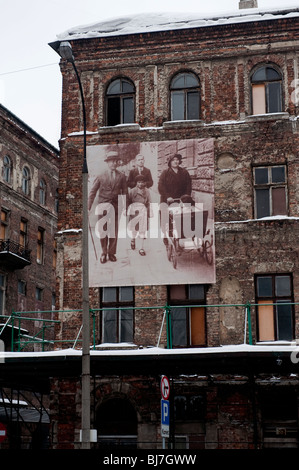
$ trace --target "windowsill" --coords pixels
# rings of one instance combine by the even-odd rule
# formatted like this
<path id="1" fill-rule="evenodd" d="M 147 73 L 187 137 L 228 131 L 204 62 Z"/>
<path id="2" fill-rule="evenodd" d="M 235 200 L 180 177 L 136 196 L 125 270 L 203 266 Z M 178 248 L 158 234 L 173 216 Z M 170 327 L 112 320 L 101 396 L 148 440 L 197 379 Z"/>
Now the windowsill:
<path id="1" fill-rule="evenodd" d="M 273 113 L 259 114 L 246 116 L 246 121 L 263 121 L 272 120 L 289 119 L 289 113 L 285 112 L 280 112 L 282 113 Z"/>
<path id="2" fill-rule="evenodd" d="M 199 126 L 203 126 L 204 124 L 205 123 L 201 120 L 181 120 L 177 121 L 165 121 L 163 124 L 163 128 L 168 129 L 174 129 L 184 127 L 193 127 L 195 128 Z"/>
<path id="3" fill-rule="evenodd" d="M 116 350 L 114 349 L 123 350 L 134 350 L 139 348 L 138 346 L 132 343 L 103 343 L 95 346 L 96 350 Z"/>
<path id="4" fill-rule="evenodd" d="M 129 124 L 121 124 L 114 126 L 108 126 L 100 127 L 99 129 L 99 133 L 103 134 L 108 133 L 127 132 L 130 131 L 139 131 L 140 129 L 140 125 L 136 123 L 131 123 Z"/>
<path id="5" fill-rule="evenodd" d="M 256 346 L 294 346 L 297 344 L 295 340 L 288 341 L 286 340 L 280 340 L 274 341 L 274 340 L 272 341 L 264 341 L 256 342 Z"/>

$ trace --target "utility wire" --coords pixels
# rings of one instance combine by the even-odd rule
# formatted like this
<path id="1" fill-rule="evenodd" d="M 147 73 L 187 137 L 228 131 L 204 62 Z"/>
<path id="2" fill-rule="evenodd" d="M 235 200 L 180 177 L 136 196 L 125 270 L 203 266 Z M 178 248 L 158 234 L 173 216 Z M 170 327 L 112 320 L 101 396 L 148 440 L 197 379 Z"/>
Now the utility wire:
<path id="1" fill-rule="evenodd" d="M 2 73 L 0 73 L 0 76 L 8 75 L 11 74 L 18 73 L 26 71 L 28 71 L 36 69 L 43 68 L 55 65 L 57 65 L 57 61 L 56 63 L 46 64 L 41 66 L 37 66 L 29 68 L 22 69 L 8 72 Z"/>

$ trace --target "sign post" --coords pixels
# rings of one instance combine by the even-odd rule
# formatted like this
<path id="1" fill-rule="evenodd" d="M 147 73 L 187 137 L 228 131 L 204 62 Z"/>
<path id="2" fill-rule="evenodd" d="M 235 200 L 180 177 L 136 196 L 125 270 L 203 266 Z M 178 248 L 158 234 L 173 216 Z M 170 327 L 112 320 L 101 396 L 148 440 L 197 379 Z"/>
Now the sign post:
<path id="1" fill-rule="evenodd" d="M 162 375 L 160 384 L 162 400 L 161 401 L 161 434 L 163 441 L 163 449 L 165 449 L 165 438 L 167 437 L 169 438 L 170 415 L 169 397 L 170 395 L 170 385 L 169 380 L 166 376 Z"/>

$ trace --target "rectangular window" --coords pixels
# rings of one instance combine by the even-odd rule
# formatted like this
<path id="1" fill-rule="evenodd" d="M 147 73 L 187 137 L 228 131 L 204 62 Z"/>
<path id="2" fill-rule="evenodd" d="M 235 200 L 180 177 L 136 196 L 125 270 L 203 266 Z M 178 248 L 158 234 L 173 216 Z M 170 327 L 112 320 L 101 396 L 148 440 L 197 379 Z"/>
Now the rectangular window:
<path id="1" fill-rule="evenodd" d="M 280 215 L 287 215 L 287 182 L 286 167 L 282 165 L 280 166 L 258 167 L 254 168 L 254 179 L 255 201 L 255 217 L 258 218 Z"/>
<path id="2" fill-rule="evenodd" d="M 134 334 L 134 312 L 133 308 L 134 302 L 134 287 L 108 287 L 101 289 L 101 305 L 103 309 L 101 312 L 101 342 L 107 343 L 133 342 Z"/>
<path id="3" fill-rule="evenodd" d="M 42 301 L 43 291 L 43 289 L 39 287 L 36 287 L 36 291 L 35 296 L 36 300 L 41 301 Z"/>
<path id="4" fill-rule="evenodd" d="M 37 262 L 41 264 L 43 263 L 44 247 L 44 229 L 39 228 L 37 234 Z"/>
<path id="5" fill-rule="evenodd" d="M 18 293 L 24 295 L 26 295 L 26 282 L 22 280 L 18 280 Z"/>
<path id="6" fill-rule="evenodd" d="M 0 235 L 0 239 L 2 240 L 6 240 L 8 237 L 7 231 L 8 229 L 8 211 L 1 209 L 1 220 Z"/>
<path id="7" fill-rule="evenodd" d="M 26 220 L 25 219 L 21 219 L 20 224 L 20 228 L 19 243 L 22 247 L 26 248 L 27 244 L 27 235 L 28 225 Z"/>
<path id="8" fill-rule="evenodd" d="M 253 109 L 253 113 L 254 115 L 259 114 L 265 114 L 266 112 L 266 100 L 265 85 L 263 84 L 255 84 L 257 85 L 252 85 L 252 91 Z"/>
<path id="9" fill-rule="evenodd" d="M 288 274 L 276 274 L 272 275 L 265 275 L 256 277 L 257 312 L 258 338 L 259 341 L 268 341 L 283 340 L 290 341 L 294 338 L 293 327 L 293 312 L 292 277 Z"/>
<path id="10" fill-rule="evenodd" d="M 171 315 L 171 329 L 172 347 L 205 346 L 206 342 L 206 328 L 205 307 L 203 306 L 205 302 L 205 293 L 204 286 L 196 284 L 194 285 L 177 285 L 169 286 L 169 304 L 173 306 L 170 311 Z"/>

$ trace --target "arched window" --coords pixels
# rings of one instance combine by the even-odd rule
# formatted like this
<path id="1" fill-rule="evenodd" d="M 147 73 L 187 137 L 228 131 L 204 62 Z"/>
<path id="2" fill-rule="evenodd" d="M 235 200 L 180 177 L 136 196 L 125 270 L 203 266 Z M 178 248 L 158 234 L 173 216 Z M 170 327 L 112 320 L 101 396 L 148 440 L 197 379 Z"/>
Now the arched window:
<path id="1" fill-rule="evenodd" d="M 282 112 L 282 77 L 280 72 L 272 66 L 266 65 L 258 68 L 253 74 L 251 78 L 252 94 L 252 114 L 258 114 L 275 113 Z"/>
<path id="2" fill-rule="evenodd" d="M 107 125 L 112 126 L 120 124 L 133 123 L 134 121 L 134 102 L 135 90 L 134 86 L 130 81 L 126 79 L 121 78 L 113 81 L 109 85 L 106 93 L 107 113 Z"/>
<path id="3" fill-rule="evenodd" d="M 195 74 L 191 73 L 181 73 L 176 75 L 171 82 L 170 88 L 171 94 L 171 120 L 197 120 L 200 116 L 200 85 L 199 80 Z"/>
<path id="4" fill-rule="evenodd" d="M 102 403 L 98 409 L 96 415 L 96 425 L 100 446 L 115 446 L 117 447 L 130 445 L 131 448 L 136 446 L 137 442 L 137 414 L 132 404 L 127 399 L 121 398 L 111 398 Z"/>
<path id="5" fill-rule="evenodd" d="M 41 205 L 45 205 L 46 199 L 46 185 L 44 180 L 43 179 L 40 181 L 39 192 L 39 201 Z"/>
<path id="6" fill-rule="evenodd" d="M 5 155 L 4 157 L 3 164 L 3 180 L 8 183 L 12 182 L 11 181 L 11 175 L 12 165 L 11 160 L 9 156 Z"/>
<path id="7" fill-rule="evenodd" d="M 23 168 L 22 177 L 22 190 L 24 194 L 28 195 L 29 193 L 29 189 L 30 173 L 29 169 L 26 167 Z"/>

